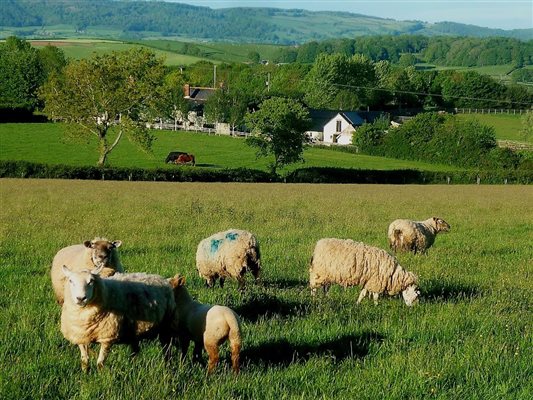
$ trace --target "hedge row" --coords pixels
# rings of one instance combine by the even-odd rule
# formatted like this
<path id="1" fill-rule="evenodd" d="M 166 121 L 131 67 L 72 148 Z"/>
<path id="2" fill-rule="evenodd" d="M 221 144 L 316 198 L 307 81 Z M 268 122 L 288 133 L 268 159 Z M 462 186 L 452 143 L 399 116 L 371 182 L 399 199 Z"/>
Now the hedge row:
<path id="1" fill-rule="evenodd" d="M 284 181 L 294 183 L 336 183 L 401 184 L 473 184 L 477 183 L 484 184 L 528 184 L 533 183 L 533 171 L 500 170 L 490 171 L 452 171 L 444 172 L 409 170 L 371 170 L 336 168 L 317 167 L 309 167 L 296 170 L 288 174 Z"/>
<path id="2" fill-rule="evenodd" d="M 485 184 L 533 184 L 533 171 L 498 170 L 494 171 L 463 171 L 441 172 L 410 170 L 371 170 L 319 167 L 300 168 L 291 172 L 282 179 L 267 172 L 245 168 L 229 169 L 212 169 L 197 167 L 177 167 L 173 169 L 104 168 L 86 166 L 82 167 L 33 163 L 25 161 L 0 161 L 0 178 L 43 178 L 66 179 L 115 180 L 144 181 L 196 182 L 277 182 L 282 180 L 288 183 L 357 183 L 380 184 L 468 184 L 480 183 Z"/>
<path id="3" fill-rule="evenodd" d="M 104 168 L 87 166 L 50 165 L 23 161 L 0 161 L 0 177 L 23 178 L 81 179 L 96 180 L 118 180 L 141 181 L 204 182 L 272 182 L 272 176 L 267 172 L 245 168 L 229 169 L 210 169 L 198 167 L 177 167 L 173 169 L 152 169 L 109 167 Z"/>

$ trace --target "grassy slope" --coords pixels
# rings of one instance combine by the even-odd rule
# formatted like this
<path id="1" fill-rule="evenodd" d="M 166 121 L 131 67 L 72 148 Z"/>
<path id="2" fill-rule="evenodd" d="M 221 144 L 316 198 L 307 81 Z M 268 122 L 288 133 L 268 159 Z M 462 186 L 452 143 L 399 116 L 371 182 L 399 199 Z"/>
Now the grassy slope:
<path id="1" fill-rule="evenodd" d="M 471 119 L 475 119 L 484 124 L 494 127 L 497 139 L 504 140 L 524 141 L 524 138 L 520 135 L 520 131 L 522 128 L 521 115 L 493 114 L 457 114 L 458 118 Z M 533 138 L 529 138 L 528 142 L 533 144 Z"/>
<path id="2" fill-rule="evenodd" d="M 32 41 L 33 44 L 38 46 L 41 45 L 43 46 L 49 43 L 58 46 L 64 51 L 66 56 L 75 59 L 89 58 L 93 53 L 102 54 L 109 53 L 113 51 L 123 51 L 139 45 L 124 42 L 94 39 L 94 40 L 87 39 L 70 39 L 66 40 L 48 40 Z M 157 56 L 165 58 L 166 65 L 188 65 L 202 60 L 206 60 L 205 58 L 186 55 L 159 49 L 150 48 Z"/>
<path id="3" fill-rule="evenodd" d="M 153 131 L 157 138 L 154 143 L 152 154 L 145 154 L 127 140 L 123 140 L 111 154 L 109 160 L 111 165 L 148 168 L 165 167 L 164 160 L 169 152 L 175 150 L 187 151 L 195 154 L 198 166 L 238 168 L 236 167 L 246 167 L 266 170 L 269 159 L 256 159 L 254 150 L 245 144 L 244 139 L 187 132 Z M 83 142 L 78 139 L 66 139 L 62 131 L 62 124 L 0 124 L 0 160 L 21 160 L 57 164 L 80 165 L 96 165 L 98 153 L 96 141 Z M 453 170 L 457 168 L 427 163 L 351 154 L 323 149 L 309 148 L 304 153 L 305 163 L 292 166 L 291 168 L 306 166 L 325 166 L 351 168 L 388 169 L 401 169 L 410 168 L 426 170 Z"/>
<path id="4" fill-rule="evenodd" d="M 68 398 L 84 399 L 107 398 L 213 398 L 442 399 L 529 399 L 532 390 L 531 327 L 533 303 L 531 225 L 533 209 L 523 204 L 533 204 L 533 189 L 529 186 L 426 186 L 151 183 L 45 180 L 1 180 L 0 185 L 0 224 L 2 287 L 0 322 L 0 395 L 1 399 Z M 49 277 L 50 262 L 57 249 L 99 235 L 125 241 L 120 254 L 127 269 L 171 276 L 178 271 L 186 275 L 190 292 L 203 302 L 231 305 L 241 316 L 244 339 L 241 374 L 234 378 L 229 370 L 227 349 L 222 352 L 222 364 L 213 377 L 206 377 L 204 369 L 188 360 L 165 367 L 157 342 L 146 343 L 132 362 L 126 345 L 113 347 L 103 372 L 94 371 L 96 353 L 91 353 L 92 372 L 81 374 L 78 349 L 64 340 L 59 330 L 60 308 L 54 303 Z M 427 256 L 398 255 L 402 265 L 419 274 L 423 303 L 409 310 L 399 299 L 382 299 L 377 307 L 368 302 L 355 306 L 358 289 L 333 287 L 327 296 L 311 297 L 308 290 L 308 264 L 314 242 L 321 237 L 348 237 L 386 248 L 385 232 L 388 222 L 397 217 L 423 218 L 435 214 L 443 217 L 453 226 L 450 233 L 439 237 Z M 261 242 L 264 286 L 249 286 L 245 294 L 239 294 L 233 281 L 223 289 L 205 289 L 194 268 L 196 244 L 210 233 L 236 226 L 255 232 Z"/>

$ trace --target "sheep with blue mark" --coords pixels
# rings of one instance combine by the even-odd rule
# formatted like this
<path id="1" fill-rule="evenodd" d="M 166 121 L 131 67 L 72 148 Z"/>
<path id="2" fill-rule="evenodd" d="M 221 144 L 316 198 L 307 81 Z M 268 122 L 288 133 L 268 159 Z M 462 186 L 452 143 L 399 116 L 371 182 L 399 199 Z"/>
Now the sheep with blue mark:
<path id="1" fill-rule="evenodd" d="M 247 231 L 235 229 L 231 229 L 226 231 L 216 233 L 209 237 L 202 240 L 198 246 L 196 256 L 196 264 L 199 275 L 206 280 L 207 286 L 213 287 L 218 278 L 221 287 L 223 287 L 225 279 L 230 278 L 236 279 L 240 290 L 244 289 L 245 283 L 244 276 L 247 271 L 251 272 L 257 282 L 259 277 L 260 267 L 260 255 L 259 244 L 255 236 L 251 233 Z"/>

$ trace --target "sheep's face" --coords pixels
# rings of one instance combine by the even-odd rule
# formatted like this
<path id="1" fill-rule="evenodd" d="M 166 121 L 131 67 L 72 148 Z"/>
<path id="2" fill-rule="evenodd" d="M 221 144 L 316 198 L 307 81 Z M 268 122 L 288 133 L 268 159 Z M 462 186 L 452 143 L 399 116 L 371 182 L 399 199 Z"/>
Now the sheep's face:
<path id="1" fill-rule="evenodd" d="M 406 305 L 411 306 L 418 303 L 419 302 L 419 298 L 420 292 L 417 287 L 416 285 L 410 285 L 403 291 L 402 292 L 402 296 Z"/>
<path id="2" fill-rule="evenodd" d="M 449 224 L 445 221 L 442 219 L 437 217 L 433 217 L 433 218 L 437 232 L 448 232 L 451 228 Z"/>
<path id="3" fill-rule="evenodd" d="M 84 245 L 91 250 L 91 257 L 93 264 L 97 267 L 108 267 L 112 257 L 112 251 L 116 248 L 120 247 L 122 243 L 121 241 L 117 241 L 111 242 L 107 240 L 96 240 L 88 241 L 84 242 Z"/>
<path id="4" fill-rule="evenodd" d="M 96 277 L 102 268 L 101 267 L 91 271 L 87 270 L 84 270 L 77 272 L 70 271 L 67 266 L 63 266 L 63 271 L 68 280 L 70 295 L 73 303 L 81 307 L 84 307 L 92 301 L 95 295 L 95 285 Z"/>

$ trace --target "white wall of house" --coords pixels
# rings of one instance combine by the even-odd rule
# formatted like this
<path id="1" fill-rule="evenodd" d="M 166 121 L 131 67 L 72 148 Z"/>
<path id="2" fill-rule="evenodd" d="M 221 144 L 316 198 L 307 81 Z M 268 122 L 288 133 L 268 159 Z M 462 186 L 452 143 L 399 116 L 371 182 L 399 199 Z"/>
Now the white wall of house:
<path id="1" fill-rule="evenodd" d="M 355 129 L 340 113 L 333 118 L 324 126 L 323 139 L 324 143 L 352 144 L 352 135 Z"/>

